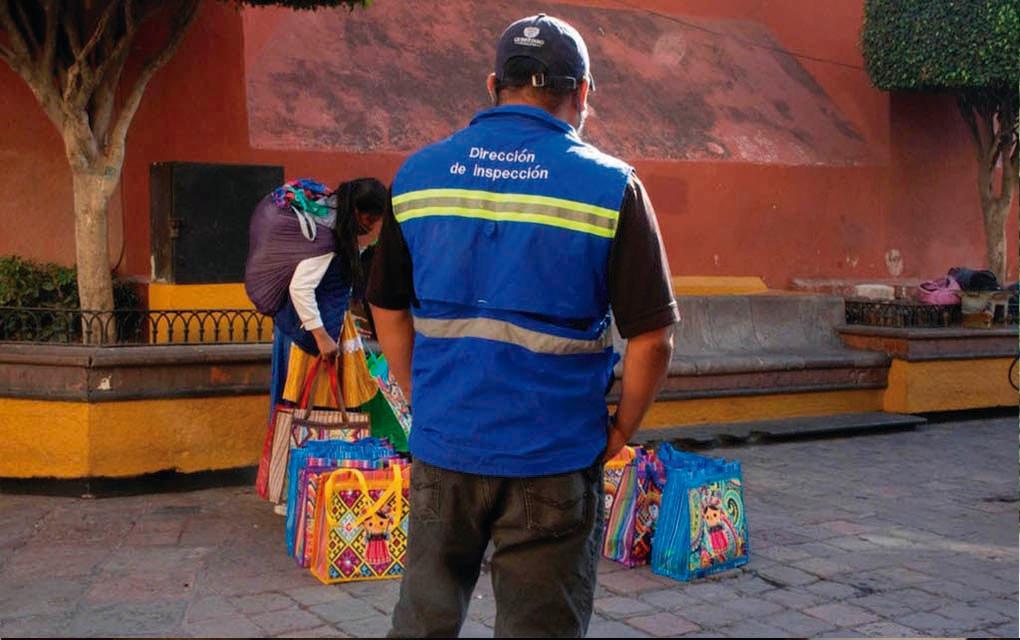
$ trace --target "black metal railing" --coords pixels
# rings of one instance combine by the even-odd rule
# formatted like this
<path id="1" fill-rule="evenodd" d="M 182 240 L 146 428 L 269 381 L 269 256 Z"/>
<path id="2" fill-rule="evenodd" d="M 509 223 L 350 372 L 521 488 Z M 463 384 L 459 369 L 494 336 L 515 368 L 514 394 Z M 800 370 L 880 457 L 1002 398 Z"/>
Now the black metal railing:
<path id="1" fill-rule="evenodd" d="M 908 300 L 891 300 L 847 299 L 845 302 L 846 324 L 902 328 L 936 328 L 962 325 L 963 320 L 961 305 L 934 305 Z M 992 321 L 992 325 L 1015 325 L 1019 321 L 1016 306 L 997 306 Z"/>
<path id="2" fill-rule="evenodd" d="M 934 328 L 958 325 L 962 322 L 961 305 L 934 305 L 906 300 L 847 299 L 845 303 L 847 324 L 902 328 Z"/>
<path id="3" fill-rule="evenodd" d="M 0 307 L 0 341 L 80 345 L 171 344 L 226 343 L 247 343 L 268 342 L 272 340 L 272 319 L 250 309 L 152 310 L 122 309 L 111 311 L 98 311 L 46 308 Z"/>

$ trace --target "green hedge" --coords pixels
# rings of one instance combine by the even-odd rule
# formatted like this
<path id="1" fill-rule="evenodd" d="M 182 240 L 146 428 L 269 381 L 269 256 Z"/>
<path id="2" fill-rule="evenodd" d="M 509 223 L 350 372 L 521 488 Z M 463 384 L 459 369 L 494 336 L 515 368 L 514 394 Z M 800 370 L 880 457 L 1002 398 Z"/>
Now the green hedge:
<path id="1" fill-rule="evenodd" d="M 913 90 L 960 91 L 1007 88 L 1015 92 L 1020 78 L 1020 0 L 866 0 L 861 43 L 867 71 L 876 87 L 885 90 Z"/>
<path id="2" fill-rule="evenodd" d="M 51 263 L 41 264 L 15 256 L 0 257 L 0 307 L 38 307 L 60 309 L 77 309 L 79 305 L 78 291 L 75 268 L 70 268 Z M 115 309 L 131 309 L 139 307 L 139 299 L 134 289 L 127 283 L 114 281 L 114 299 Z"/>

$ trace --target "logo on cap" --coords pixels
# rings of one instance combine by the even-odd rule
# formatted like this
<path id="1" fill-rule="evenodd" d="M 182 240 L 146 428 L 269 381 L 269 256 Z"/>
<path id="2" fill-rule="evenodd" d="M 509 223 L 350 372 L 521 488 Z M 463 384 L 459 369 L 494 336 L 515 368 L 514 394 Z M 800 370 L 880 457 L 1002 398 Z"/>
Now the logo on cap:
<path id="1" fill-rule="evenodd" d="M 518 36 L 513 39 L 514 45 L 532 47 L 540 48 L 544 46 L 546 40 L 536 38 L 540 32 L 540 28 L 535 26 L 528 26 L 523 29 L 522 36 Z"/>

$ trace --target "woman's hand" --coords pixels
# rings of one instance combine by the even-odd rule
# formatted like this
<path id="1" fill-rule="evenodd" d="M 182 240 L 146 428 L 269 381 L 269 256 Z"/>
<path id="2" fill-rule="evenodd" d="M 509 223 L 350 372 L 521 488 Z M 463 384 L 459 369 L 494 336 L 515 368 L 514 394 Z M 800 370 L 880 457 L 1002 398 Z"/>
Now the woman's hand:
<path id="1" fill-rule="evenodd" d="M 357 332 L 364 339 L 373 339 L 373 334 L 369 326 L 369 324 L 366 318 L 351 311 L 351 313 Z"/>
<path id="2" fill-rule="evenodd" d="M 336 358 L 338 353 L 339 348 L 337 342 L 327 333 L 323 327 L 319 327 L 311 331 L 316 342 L 319 352 L 319 357 L 324 360 L 330 361 Z"/>

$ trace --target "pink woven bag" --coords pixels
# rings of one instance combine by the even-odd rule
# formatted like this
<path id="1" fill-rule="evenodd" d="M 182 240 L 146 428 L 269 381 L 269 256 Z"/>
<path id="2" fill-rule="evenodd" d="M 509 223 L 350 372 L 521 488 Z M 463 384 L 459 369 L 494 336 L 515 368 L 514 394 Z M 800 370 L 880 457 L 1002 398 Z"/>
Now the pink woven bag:
<path id="1" fill-rule="evenodd" d="M 961 288 L 955 279 L 949 276 L 920 283 L 918 298 L 923 303 L 935 305 L 956 305 L 961 303 L 960 293 Z"/>

